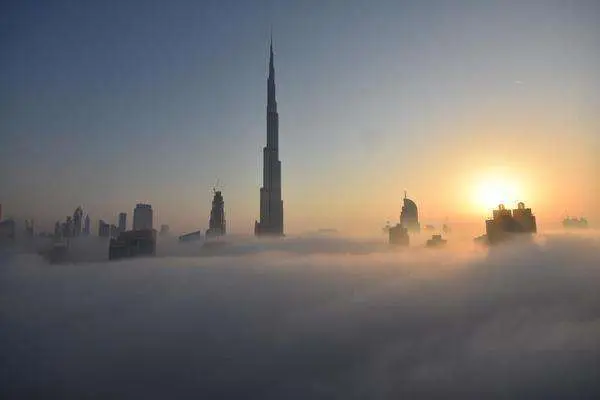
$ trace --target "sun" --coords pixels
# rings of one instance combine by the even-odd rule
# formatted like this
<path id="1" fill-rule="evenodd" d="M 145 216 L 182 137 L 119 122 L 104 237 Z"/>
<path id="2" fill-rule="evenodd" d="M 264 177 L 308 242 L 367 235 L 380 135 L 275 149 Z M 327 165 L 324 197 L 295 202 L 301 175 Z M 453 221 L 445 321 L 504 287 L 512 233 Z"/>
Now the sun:
<path id="1" fill-rule="evenodd" d="M 517 181 L 501 175 L 496 176 L 482 177 L 475 183 L 473 191 L 473 202 L 478 211 L 488 211 L 494 209 L 500 204 L 504 204 L 510 208 L 520 199 L 521 190 Z"/>

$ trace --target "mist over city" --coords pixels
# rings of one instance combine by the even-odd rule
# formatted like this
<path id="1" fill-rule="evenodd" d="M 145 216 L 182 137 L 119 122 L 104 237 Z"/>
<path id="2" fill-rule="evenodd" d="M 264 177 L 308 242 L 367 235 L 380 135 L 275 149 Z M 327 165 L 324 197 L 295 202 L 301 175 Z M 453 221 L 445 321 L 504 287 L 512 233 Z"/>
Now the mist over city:
<path id="1" fill-rule="evenodd" d="M 600 4 L 596 1 L 360 1 L 161 1 L 43 2 L 24 0 L 0 4 L 0 266 L 0 399 L 153 399 L 176 398 L 241 399 L 361 399 L 600 398 L 600 208 Z"/>

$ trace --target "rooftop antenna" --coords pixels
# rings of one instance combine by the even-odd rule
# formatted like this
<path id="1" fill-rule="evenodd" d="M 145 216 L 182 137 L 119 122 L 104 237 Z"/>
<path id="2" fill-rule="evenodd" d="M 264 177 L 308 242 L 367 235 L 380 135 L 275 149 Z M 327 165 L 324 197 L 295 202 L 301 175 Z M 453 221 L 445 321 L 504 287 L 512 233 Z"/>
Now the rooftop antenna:
<path id="1" fill-rule="evenodd" d="M 408 191 L 404 190 L 404 199 L 408 198 L 407 197 L 407 192 Z"/>

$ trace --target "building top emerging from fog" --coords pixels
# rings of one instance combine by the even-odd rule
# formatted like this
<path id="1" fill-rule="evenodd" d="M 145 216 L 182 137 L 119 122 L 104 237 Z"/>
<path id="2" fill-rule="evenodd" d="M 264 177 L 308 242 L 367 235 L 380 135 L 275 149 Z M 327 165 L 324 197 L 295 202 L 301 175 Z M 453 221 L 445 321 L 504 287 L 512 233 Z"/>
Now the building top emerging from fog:
<path id="1" fill-rule="evenodd" d="M 152 205 L 143 203 L 138 203 L 135 208 L 133 214 L 133 230 L 140 230 L 153 229 L 153 214 Z"/>
<path id="2" fill-rule="evenodd" d="M 403 204 L 400 219 L 400 223 L 410 232 L 416 233 L 420 232 L 420 226 L 418 216 L 418 209 L 416 203 L 412 200 L 407 197 L 405 191 L 405 196 L 403 200 Z"/>

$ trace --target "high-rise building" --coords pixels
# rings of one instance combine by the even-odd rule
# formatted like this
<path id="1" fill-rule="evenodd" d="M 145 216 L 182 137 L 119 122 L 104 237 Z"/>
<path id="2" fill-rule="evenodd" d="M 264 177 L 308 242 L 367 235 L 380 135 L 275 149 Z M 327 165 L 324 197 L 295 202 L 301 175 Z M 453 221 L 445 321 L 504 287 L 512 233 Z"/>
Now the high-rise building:
<path id="1" fill-rule="evenodd" d="M 136 206 L 133 213 L 133 230 L 138 230 L 153 229 L 153 212 L 152 208 L 150 204 L 139 203 Z"/>
<path id="2" fill-rule="evenodd" d="M 75 210 L 74 212 L 72 222 L 73 220 L 73 236 L 78 236 L 80 235 L 82 231 L 83 217 L 83 211 L 82 209 L 79 205 Z"/>
<path id="3" fill-rule="evenodd" d="M 84 220 L 83 234 L 86 236 L 89 236 L 91 232 L 91 220 L 89 214 L 86 214 L 86 216 Z"/>
<path id="4" fill-rule="evenodd" d="M 107 223 L 103 220 L 99 220 L 98 231 L 98 236 L 101 237 L 110 237 L 110 224 Z"/>
<path id="5" fill-rule="evenodd" d="M 226 234 L 226 223 L 224 213 L 224 202 L 223 197 L 221 191 L 214 190 L 214 196 L 212 201 L 212 205 L 209 222 L 209 228 L 206 232 L 206 237 L 216 237 L 221 236 Z"/>
<path id="6" fill-rule="evenodd" d="M 56 221 L 54 228 L 54 236 L 57 237 L 57 238 L 62 236 L 62 232 L 61 225 L 60 221 Z"/>
<path id="7" fill-rule="evenodd" d="M 0 204 L 0 221 L 2 221 L 2 204 Z"/>
<path id="8" fill-rule="evenodd" d="M 255 235 L 261 236 L 267 235 L 283 236 L 283 204 L 281 190 L 281 162 L 279 159 L 278 145 L 279 133 L 278 129 L 279 124 L 275 88 L 275 76 L 272 37 L 270 47 L 269 72 L 267 86 L 267 143 L 263 150 L 263 186 L 260 190 L 260 221 L 255 221 Z"/>
<path id="9" fill-rule="evenodd" d="M 405 227 L 409 232 L 414 233 L 420 233 L 420 226 L 418 216 L 418 209 L 414 201 L 406 197 L 406 191 L 405 193 L 400 218 L 401 225 Z"/>
<path id="10" fill-rule="evenodd" d="M 118 230 L 121 232 L 123 232 L 127 230 L 127 214 L 123 212 L 121 213 L 119 213 L 118 220 Z"/>
<path id="11" fill-rule="evenodd" d="M 170 229 L 169 225 L 165 224 L 162 224 L 160 228 L 160 232 L 159 235 L 162 236 L 167 236 L 169 233 Z"/>

